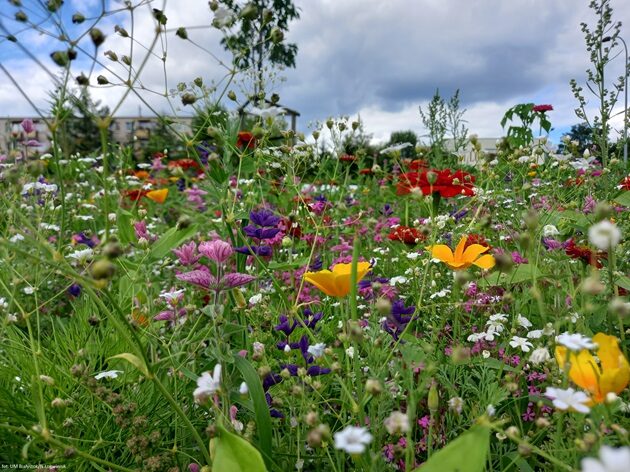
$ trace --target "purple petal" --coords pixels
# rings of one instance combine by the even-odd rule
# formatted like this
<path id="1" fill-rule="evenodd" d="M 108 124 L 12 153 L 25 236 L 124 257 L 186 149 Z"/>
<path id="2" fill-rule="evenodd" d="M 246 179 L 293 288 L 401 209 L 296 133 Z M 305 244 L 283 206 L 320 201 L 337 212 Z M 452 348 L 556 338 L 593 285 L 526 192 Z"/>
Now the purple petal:
<path id="1" fill-rule="evenodd" d="M 207 290 L 216 285 L 216 279 L 209 271 L 205 270 L 195 270 L 185 273 L 177 274 L 176 277 L 180 280 L 187 282 L 205 289 Z"/>
<path id="2" fill-rule="evenodd" d="M 248 274 L 236 273 L 229 273 L 224 276 L 221 281 L 225 289 L 229 289 L 245 285 L 251 282 L 257 278 Z"/>

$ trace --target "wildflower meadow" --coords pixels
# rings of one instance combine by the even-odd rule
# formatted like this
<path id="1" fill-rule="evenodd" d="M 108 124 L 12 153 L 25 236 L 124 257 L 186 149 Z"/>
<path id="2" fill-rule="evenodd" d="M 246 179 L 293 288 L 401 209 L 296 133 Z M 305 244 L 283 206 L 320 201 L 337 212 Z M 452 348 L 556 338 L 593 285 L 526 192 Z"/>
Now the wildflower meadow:
<path id="1" fill-rule="evenodd" d="M 296 129 L 273 86 L 285 67 L 293 67 L 298 49 L 285 38 L 290 21 L 298 21 L 300 13 L 290 0 L 210 1 L 203 22 L 223 39 L 215 44 L 197 44 L 192 25 L 170 24 L 168 7 L 179 3 L 142 0 L 91 2 L 81 13 L 71 1 L 11 1 L 3 7 L 0 48 L 39 60 L 21 38 L 31 30 L 45 36 L 54 50 L 40 66 L 49 74 L 47 107 L 12 125 L 9 142 L 0 145 L 0 469 L 202 472 L 322 471 L 519 472 L 543 471 L 630 472 L 630 243 L 630 168 L 627 161 L 627 107 L 621 105 L 630 68 L 619 79 L 603 74 L 613 61 L 623 60 L 622 25 L 615 21 L 612 0 L 594 0 L 583 30 L 593 69 L 569 84 L 584 134 L 569 133 L 552 143 L 554 104 L 521 103 L 505 111 L 502 136 L 490 152 L 468 128 L 457 94 L 449 100 L 437 93 L 419 115 L 429 132 L 422 138 L 403 131 L 382 144 L 370 141 L 359 118 L 331 117 L 307 131 Z M 191 53 L 224 67 L 224 78 L 211 81 L 198 77 L 157 90 L 173 107 L 173 113 L 156 113 L 149 137 L 145 141 L 135 124 L 128 142 L 117 141 L 116 119 L 125 100 L 136 99 L 151 108 L 142 74 L 149 60 L 167 63 L 166 42 L 185 42 Z M 123 91 L 119 102 L 101 105 L 89 95 L 94 86 Z M 13 71 L 0 62 L 3 78 L 23 90 Z"/>

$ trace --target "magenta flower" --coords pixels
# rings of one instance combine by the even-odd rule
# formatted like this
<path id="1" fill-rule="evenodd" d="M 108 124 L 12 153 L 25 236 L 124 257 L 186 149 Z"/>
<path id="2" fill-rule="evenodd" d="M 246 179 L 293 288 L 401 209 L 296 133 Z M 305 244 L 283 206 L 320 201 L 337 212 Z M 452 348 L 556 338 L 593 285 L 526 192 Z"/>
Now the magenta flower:
<path id="1" fill-rule="evenodd" d="M 226 242 L 218 239 L 212 241 L 200 243 L 198 249 L 199 253 L 207 257 L 218 264 L 223 264 L 228 260 L 233 253 L 232 246 Z"/>
<path id="2" fill-rule="evenodd" d="M 178 257 L 179 261 L 182 265 L 188 266 L 193 265 L 197 263 L 201 256 L 196 254 L 197 249 L 196 244 L 193 240 L 190 243 L 184 244 L 179 248 L 172 251 Z"/>
<path id="3" fill-rule="evenodd" d="M 146 221 L 142 220 L 134 223 L 134 227 L 135 235 L 138 240 L 143 239 L 147 240 L 145 241 L 150 241 L 155 238 L 153 238 L 149 233 L 147 229 L 147 226 Z"/>
<path id="4" fill-rule="evenodd" d="M 35 131 L 35 129 L 34 124 L 32 120 L 28 118 L 26 118 L 21 122 L 21 126 L 25 133 L 29 134 Z"/>
<path id="5" fill-rule="evenodd" d="M 192 284 L 205 290 L 220 291 L 227 290 L 245 285 L 256 279 L 256 277 L 247 274 L 237 273 L 231 273 L 224 275 L 219 281 L 206 267 L 185 273 L 181 273 L 176 275 L 178 279 Z"/>

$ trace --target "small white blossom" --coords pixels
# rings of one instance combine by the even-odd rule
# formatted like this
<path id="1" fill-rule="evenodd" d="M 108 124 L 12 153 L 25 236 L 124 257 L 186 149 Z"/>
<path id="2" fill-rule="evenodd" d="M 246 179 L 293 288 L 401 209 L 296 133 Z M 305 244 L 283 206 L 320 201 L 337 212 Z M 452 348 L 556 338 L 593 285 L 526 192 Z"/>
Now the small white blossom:
<path id="1" fill-rule="evenodd" d="M 215 394 L 220 389 L 221 377 L 221 372 L 222 368 L 221 364 L 216 364 L 212 374 L 209 372 L 204 372 L 197 380 L 197 388 L 194 390 L 193 395 L 195 399 L 198 403 L 204 403 L 210 396 Z"/>
<path id="2" fill-rule="evenodd" d="M 561 334 L 556 337 L 556 342 L 566 347 L 572 351 L 579 351 L 587 349 L 594 349 L 596 345 L 591 339 L 578 333 L 571 334 L 567 332 Z"/>
<path id="3" fill-rule="evenodd" d="M 624 447 L 614 448 L 604 445 L 599 449 L 599 458 L 584 458 L 581 462 L 581 472 L 627 472 L 630 468 L 630 447 Z"/>
<path id="4" fill-rule="evenodd" d="M 518 315 L 517 316 L 517 322 L 521 327 L 525 328 L 529 328 L 533 325 L 532 324 L 527 318 L 520 314 Z"/>
<path id="5" fill-rule="evenodd" d="M 560 234 L 559 231 L 554 225 L 548 224 L 543 227 L 543 236 L 548 238 L 550 237 L 554 237 Z"/>
<path id="6" fill-rule="evenodd" d="M 334 434 L 335 448 L 346 452 L 350 454 L 361 454 L 366 451 L 366 446 L 372 442 L 372 435 L 368 432 L 366 428 L 360 427 L 348 426 L 343 430 Z"/>
<path id="7" fill-rule="evenodd" d="M 246 383 L 247 382 L 242 382 L 239 388 L 239 393 L 242 395 L 246 395 L 249 393 L 249 389 Z"/>
<path id="8" fill-rule="evenodd" d="M 116 370 L 112 370 L 110 371 L 106 371 L 99 373 L 94 376 L 95 379 L 98 380 L 105 378 L 114 379 L 118 377 L 118 374 L 123 373 L 123 371 Z"/>
<path id="9" fill-rule="evenodd" d="M 572 388 L 569 388 L 565 390 L 551 387 L 547 387 L 544 395 L 552 400 L 554 407 L 560 410 L 569 410 L 571 409 L 581 413 L 587 413 L 591 410 L 587 405 L 590 401 L 589 397 L 582 391 L 577 391 Z"/>
<path id="10" fill-rule="evenodd" d="M 549 352 L 547 348 L 543 347 L 539 347 L 532 352 L 530 356 L 529 361 L 535 365 L 537 365 L 548 361 L 551 357 Z"/>
<path id="11" fill-rule="evenodd" d="M 519 336 L 513 336 L 510 342 L 509 341 L 509 345 L 515 348 L 520 348 L 522 352 L 529 352 L 531 347 L 533 347 L 533 344 L 526 339 L 528 338 L 517 337 Z"/>
<path id="12" fill-rule="evenodd" d="M 315 358 L 319 358 L 323 356 L 326 345 L 323 343 L 317 343 L 317 344 L 309 346 L 307 350 L 307 352 L 313 356 Z"/>
<path id="13" fill-rule="evenodd" d="M 607 251 L 620 243 L 621 239 L 621 232 L 617 226 L 617 225 L 607 220 L 603 220 L 589 228 L 588 233 L 590 243 L 597 248 L 603 251 Z"/>
<path id="14" fill-rule="evenodd" d="M 410 429 L 409 419 L 407 415 L 399 411 L 393 411 L 384 421 L 384 425 L 386 429 L 390 435 L 402 435 L 407 433 Z"/>
<path id="15" fill-rule="evenodd" d="M 255 305 L 261 302 L 263 297 L 263 295 L 259 293 L 249 298 L 249 304 L 251 305 Z"/>
<path id="16" fill-rule="evenodd" d="M 449 409 L 450 409 L 458 414 L 461 414 L 463 407 L 463 403 L 464 405 L 463 399 L 460 397 L 454 397 L 448 400 Z"/>

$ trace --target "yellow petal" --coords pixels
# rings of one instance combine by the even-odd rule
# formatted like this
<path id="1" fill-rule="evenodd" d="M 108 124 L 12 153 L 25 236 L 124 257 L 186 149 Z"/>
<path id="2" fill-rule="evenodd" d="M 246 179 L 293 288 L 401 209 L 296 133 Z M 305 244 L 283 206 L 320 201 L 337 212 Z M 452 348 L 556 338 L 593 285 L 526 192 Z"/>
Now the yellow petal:
<path id="1" fill-rule="evenodd" d="M 305 281 L 309 282 L 315 286 L 327 295 L 332 296 L 338 296 L 336 287 L 335 282 L 335 275 L 331 271 L 327 270 L 316 272 L 309 272 L 305 273 L 303 277 Z"/>
<path id="2" fill-rule="evenodd" d="M 474 261 L 482 254 L 488 250 L 488 247 L 477 244 L 472 244 L 466 248 L 463 254 L 463 260 L 470 262 Z"/>
<path id="3" fill-rule="evenodd" d="M 464 249 L 468 238 L 465 234 L 460 240 L 455 250 L 454 254 L 454 258 L 457 262 L 463 259 Z"/>
<path id="4" fill-rule="evenodd" d="M 599 393 L 599 377 L 601 373 L 593 356 L 588 350 L 584 350 L 576 355 L 572 353 L 570 357 L 571 367 L 569 371 L 569 375 L 572 381 L 577 385 L 596 395 Z"/>
<path id="5" fill-rule="evenodd" d="M 164 189 L 154 190 L 147 193 L 146 197 L 157 203 L 164 203 L 167 197 L 169 192 L 168 187 Z"/>
<path id="6" fill-rule="evenodd" d="M 555 349 L 555 357 L 560 369 L 564 371 L 564 367 L 567 360 L 567 353 L 568 351 L 566 347 L 562 346 L 557 346 Z"/>
<path id="7" fill-rule="evenodd" d="M 493 268 L 496 262 L 495 259 L 492 255 L 488 254 L 482 256 L 472 263 L 475 264 L 475 265 L 484 269 L 488 269 Z"/>
<path id="8" fill-rule="evenodd" d="M 598 333 L 593 337 L 593 341 L 598 345 L 597 355 L 601 362 L 602 369 L 605 371 L 609 369 L 616 369 L 625 364 L 627 366 L 628 362 L 622 352 L 620 351 L 617 338 L 614 336 L 607 335 L 603 333 Z"/>
<path id="9" fill-rule="evenodd" d="M 432 257 L 438 259 L 443 262 L 452 262 L 454 259 L 452 251 L 448 246 L 444 245 L 435 245 L 425 248 L 431 252 Z"/>
<path id="10" fill-rule="evenodd" d="M 351 283 L 352 275 L 351 268 L 352 264 L 338 264 L 333 267 L 333 269 L 335 292 L 337 297 L 343 297 L 349 294 L 351 289 Z M 368 262 L 357 262 L 357 282 L 359 282 L 369 271 L 372 265 Z"/>
<path id="11" fill-rule="evenodd" d="M 600 378 L 600 390 L 604 400 L 607 393 L 613 392 L 617 394 L 621 393 L 626 387 L 630 381 L 630 369 L 625 366 L 621 368 L 615 369 L 605 370 Z"/>
<path id="12" fill-rule="evenodd" d="M 461 270 L 470 267 L 471 263 L 467 262 L 458 262 L 455 261 L 451 262 L 446 262 L 446 265 L 450 268 L 454 270 Z"/>

